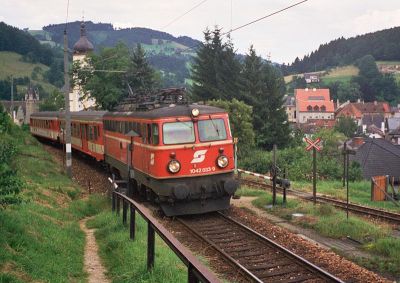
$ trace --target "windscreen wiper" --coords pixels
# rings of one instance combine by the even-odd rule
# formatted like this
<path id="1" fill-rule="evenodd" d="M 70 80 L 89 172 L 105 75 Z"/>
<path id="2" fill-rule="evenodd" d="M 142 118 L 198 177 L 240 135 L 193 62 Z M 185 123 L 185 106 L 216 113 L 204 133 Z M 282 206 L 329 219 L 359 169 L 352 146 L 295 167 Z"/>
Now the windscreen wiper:
<path id="1" fill-rule="evenodd" d="M 218 128 L 211 117 L 211 115 L 209 115 L 209 119 L 210 119 L 215 130 L 218 136 L 219 138 L 220 136 L 219 129 Z"/>

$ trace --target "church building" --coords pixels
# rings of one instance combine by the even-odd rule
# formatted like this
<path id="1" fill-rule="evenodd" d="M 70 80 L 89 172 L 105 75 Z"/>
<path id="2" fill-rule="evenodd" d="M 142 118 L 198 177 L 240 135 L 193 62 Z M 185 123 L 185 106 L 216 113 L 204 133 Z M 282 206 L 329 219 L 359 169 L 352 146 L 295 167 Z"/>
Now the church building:
<path id="1" fill-rule="evenodd" d="M 74 44 L 73 49 L 74 50 L 73 57 L 73 63 L 79 62 L 82 67 L 84 67 L 88 64 L 85 60 L 87 55 L 94 50 L 94 46 L 87 38 L 85 26 L 84 22 L 81 23 L 80 37 L 78 41 Z M 70 111 L 79 111 L 86 110 L 92 108 L 97 104 L 94 98 L 84 98 L 84 94 L 82 89 L 78 82 L 74 87 L 69 95 L 70 97 Z"/>

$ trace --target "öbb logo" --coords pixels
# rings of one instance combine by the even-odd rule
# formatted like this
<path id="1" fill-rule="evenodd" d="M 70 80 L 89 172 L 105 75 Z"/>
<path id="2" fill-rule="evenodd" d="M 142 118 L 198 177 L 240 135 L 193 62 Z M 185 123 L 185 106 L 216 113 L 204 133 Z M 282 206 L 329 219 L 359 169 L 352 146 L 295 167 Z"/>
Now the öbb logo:
<path id="1" fill-rule="evenodd" d="M 194 157 L 191 162 L 192 163 L 200 163 L 204 161 L 205 159 L 207 150 L 199 150 L 195 152 L 193 156 Z"/>

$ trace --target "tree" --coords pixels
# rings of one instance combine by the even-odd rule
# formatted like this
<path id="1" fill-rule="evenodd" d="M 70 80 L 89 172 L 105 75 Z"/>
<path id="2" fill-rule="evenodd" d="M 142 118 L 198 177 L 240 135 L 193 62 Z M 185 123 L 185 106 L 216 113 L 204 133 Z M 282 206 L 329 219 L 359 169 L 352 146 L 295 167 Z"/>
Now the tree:
<path id="1" fill-rule="evenodd" d="M 253 45 L 251 45 L 248 53 L 245 58 L 241 73 L 242 78 L 241 93 L 241 99 L 246 103 L 250 105 L 255 105 L 257 102 L 257 98 L 262 97 L 262 69 L 263 65 L 261 57 L 257 56 L 256 52 L 253 47 Z"/>
<path id="2" fill-rule="evenodd" d="M 272 149 L 273 145 L 276 144 L 281 147 L 283 147 L 289 144 L 291 138 L 289 124 L 287 120 L 287 115 L 283 106 L 284 87 L 285 88 L 283 77 L 279 70 L 269 63 L 265 63 L 262 68 L 262 81 L 261 96 L 255 98 L 257 102 L 254 106 L 254 122 L 253 124 L 257 134 L 257 144 L 264 149 Z"/>
<path id="3" fill-rule="evenodd" d="M 193 85 L 191 91 L 193 96 L 197 99 L 205 101 L 212 99 L 225 99 L 229 100 L 233 98 L 238 98 L 239 96 L 238 90 L 239 86 L 240 72 L 240 64 L 236 58 L 232 42 L 230 41 L 223 43 L 221 37 L 220 29 L 216 28 L 211 32 L 207 29 L 204 33 L 205 40 L 203 44 L 198 50 L 192 69 L 191 78 L 193 81 Z"/>
<path id="4" fill-rule="evenodd" d="M 54 90 L 47 98 L 43 100 L 41 104 L 39 106 L 40 111 L 58 111 L 62 108 L 64 108 L 65 104 L 64 94 L 58 90 Z"/>
<path id="5" fill-rule="evenodd" d="M 360 85 L 360 89 L 363 95 L 364 101 L 374 101 L 376 98 L 377 91 L 375 83 L 380 80 L 381 76 L 377 67 L 374 57 L 370 55 L 366 55 L 357 61 L 357 66 L 359 69 L 359 75 L 352 80 Z"/>
<path id="6" fill-rule="evenodd" d="M 140 44 L 137 44 L 136 48 L 131 52 L 129 66 L 126 75 L 126 80 L 134 92 L 146 92 L 150 91 L 154 88 L 155 84 L 155 72 L 150 66 L 146 59 L 146 55 L 144 50 Z"/>
<path id="7" fill-rule="evenodd" d="M 97 104 L 101 109 L 112 110 L 118 103 L 121 100 L 128 95 L 125 78 L 124 77 L 125 73 L 115 72 L 104 72 L 98 70 L 117 71 L 127 71 L 129 64 L 129 50 L 125 44 L 120 43 L 113 48 L 104 48 L 100 50 L 99 54 L 90 53 L 84 63 L 75 62 L 73 68 L 73 83 L 80 85 L 85 98 L 91 97 L 95 98 Z"/>
<path id="8" fill-rule="evenodd" d="M 399 87 L 396 82 L 394 76 L 390 74 L 386 74 L 382 75 L 379 71 L 376 64 L 374 57 L 370 55 L 367 55 L 358 60 L 357 65 L 359 69 L 359 75 L 352 80 L 360 85 L 360 90 L 365 101 L 383 100 L 393 104 L 397 102 L 400 91 Z"/>
<path id="9" fill-rule="evenodd" d="M 340 117 L 337 122 L 335 126 L 335 130 L 344 134 L 346 137 L 351 138 L 353 137 L 357 130 L 357 125 L 355 121 L 350 117 Z"/>
<path id="10" fill-rule="evenodd" d="M 84 63 L 75 62 L 73 68 L 73 84 L 78 84 L 82 89 L 84 99 L 91 97 L 95 98 L 97 105 L 102 109 L 111 110 L 123 99 L 129 95 L 128 88 L 128 83 L 134 92 L 145 92 L 150 91 L 154 88 L 156 81 L 156 73 L 150 66 L 145 57 L 145 52 L 139 44 L 131 53 L 125 44 L 121 42 L 117 44 L 114 48 L 105 48 L 101 49 L 99 54 L 90 54 Z"/>
<path id="11" fill-rule="evenodd" d="M 252 123 L 252 107 L 234 98 L 230 101 L 222 100 L 212 100 L 207 102 L 207 104 L 225 109 L 229 114 L 229 118 L 231 125 L 232 132 L 233 136 L 239 139 L 238 147 L 240 153 L 244 153 L 255 146 L 255 134 Z"/>

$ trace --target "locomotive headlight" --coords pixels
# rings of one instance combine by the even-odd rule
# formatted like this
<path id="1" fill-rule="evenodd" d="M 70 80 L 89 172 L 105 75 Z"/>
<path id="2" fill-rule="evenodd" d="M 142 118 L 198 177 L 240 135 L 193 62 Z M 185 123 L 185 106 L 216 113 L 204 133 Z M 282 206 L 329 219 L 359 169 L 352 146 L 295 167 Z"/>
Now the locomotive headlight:
<path id="1" fill-rule="evenodd" d="M 217 165 L 221 168 L 225 168 L 228 164 L 229 163 L 228 158 L 224 155 L 220 155 L 217 160 Z"/>
<path id="2" fill-rule="evenodd" d="M 193 109 L 192 109 L 191 113 L 193 117 L 197 117 L 200 113 L 199 109 L 195 108 Z"/>
<path id="3" fill-rule="evenodd" d="M 175 173 L 179 172 L 179 171 L 181 167 L 180 163 L 178 162 L 180 161 L 175 160 L 171 160 L 168 164 L 168 169 L 171 173 Z"/>

